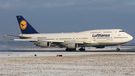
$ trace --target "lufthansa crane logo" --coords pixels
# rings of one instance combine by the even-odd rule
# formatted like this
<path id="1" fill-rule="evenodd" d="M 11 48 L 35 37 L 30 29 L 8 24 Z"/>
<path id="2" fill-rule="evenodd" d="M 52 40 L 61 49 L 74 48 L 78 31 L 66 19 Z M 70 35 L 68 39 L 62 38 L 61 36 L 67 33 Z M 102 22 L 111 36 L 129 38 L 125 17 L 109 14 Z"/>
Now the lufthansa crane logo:
<path id="1" fill-rule="evenodd" d="M 25 30 L 27 26 L 27 22 L 24 20 L 23 19 L 20 23 L 20 28 L 23 30 Z"/>

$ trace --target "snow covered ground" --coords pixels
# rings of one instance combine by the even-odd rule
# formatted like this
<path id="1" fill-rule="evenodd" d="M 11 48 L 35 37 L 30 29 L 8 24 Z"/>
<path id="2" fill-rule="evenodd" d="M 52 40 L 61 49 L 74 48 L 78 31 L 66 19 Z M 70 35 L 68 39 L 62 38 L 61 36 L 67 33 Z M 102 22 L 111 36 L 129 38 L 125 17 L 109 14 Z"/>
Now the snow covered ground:
<path id="1" fill-rule="evenodd" d="M 24 53 L 22 54 L 27 54 L 27 56 L 26 57 L 22 56 L 16 56 L 18 57 L 11 56 L 12 54 L 16 54 L 14 53 L 10 54 L 10 56 L 6 57 L 0 57 L 0 76 L 135 76 L 135 53 L 133 52 L 127 53 L 129 52 L 69 52 L 71 53 L 65 52 L 56 52 L 52 54 L 48 52 L 43 52 L 45 53 L 37 53 L 37 57 L 32 56 L 33 53 Z M 56 57 L 57 54 L 61 54 L 64 56 L 62 57 Z M 44 54 L 49 56 L 43 56 Z"/>
<path id="2" fill-rule="evenodd" d="M 98 54 L 96 55 L 101 54 L 101 55 L 104 54 L 135 54 L 135 52 L 0 52 L 0 57 L 34 57 L 35 55 L 39 57 L 48 56 L 55 56 L 59 55 L 68 56 L 75 56 L 88 55 L 93 55 Z"/>
<path id="3" fill-rule="evenodd" d="M 12 50 L 10 51 L 9 49 L 10 52 L 8 52 L 8 49 L 6 53 L 6 50 L 2 52 L 2 51 L 1 49 L 0 56 L 1 57 L 31 57 L 35 55 L 36 54 L 38 56 L 55 56 L 59 54 L 66 56 L 69 56 L 74 55 L 72 56 L 77 55 L 85 55 L 89 54 L 87 55 L 94 54 L 109 54 L 107 53 L 111 54 L 108 52 L 113 52 L 114 55 L 116 53 L 117 54 L 116 50 L 116 46 L 108 46 L 110 47 L 103 48 L 99 48 L 97 49 L 93 47 L 86 47 L 86 53 L 84 52 L 79 52 L 81 53 L 77 52 L 79 53 L 75 52 L 70 53 L 72 52 L 65 52 L 64 48 L 60 49 L 61 48 L 54 48 L 56 49 L 52 48 L 46 48 L 46 50 L 41 49 L 39 50 L 36 49 L 37 52 L 33 52 L 36 50 L 31 50 L 31 52 L 22 52 L 25 51 L 29 51 L 29 49 L 25 50 L 27 49 L 23 50 L 25 49 L 21 50 Z M 125 52 L 130 53 L 131 52 L 135 52 L 135 46 L 122 46 L 121 49 L 122 52 L 120 53 Z M 93 53 L 93 52 L 97 52 L 98 53 Z M 13 51 L 12 53 L 11 51 L 12 51 Z M 16 51 L 15 53 L 14 51 Z M 58 51 L 60 52 L 57 52 Z"/>

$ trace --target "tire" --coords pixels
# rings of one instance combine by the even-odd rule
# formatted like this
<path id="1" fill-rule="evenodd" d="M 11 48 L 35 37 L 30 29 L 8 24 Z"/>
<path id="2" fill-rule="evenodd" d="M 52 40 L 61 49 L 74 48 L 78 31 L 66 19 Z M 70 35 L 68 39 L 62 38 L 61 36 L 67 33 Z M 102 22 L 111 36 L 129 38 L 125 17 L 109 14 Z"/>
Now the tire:
<path id="1" fill-rule="evenodd" d="M 119 53 L 120 49 L 119 48 L 116 49 Z"/>
<path id="2" fill-rule="evenodd" d="M 85 49 L 80 48 L 79 51 L 85 51 Z"/>
<path id="3" fill-rule="evenodd" d="M 72 49 L 66 48 L 66 51 L 76 51 L 76 48 Z"/>

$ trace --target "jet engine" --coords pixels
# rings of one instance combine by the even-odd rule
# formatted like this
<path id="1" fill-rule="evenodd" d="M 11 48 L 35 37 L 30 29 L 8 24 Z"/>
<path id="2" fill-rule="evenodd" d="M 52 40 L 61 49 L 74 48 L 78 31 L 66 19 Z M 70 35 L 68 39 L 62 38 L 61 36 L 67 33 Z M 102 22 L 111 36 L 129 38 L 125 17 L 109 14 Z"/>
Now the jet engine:
<path id="1" fill-rule="evenodd" d="M 40 42 L 39 45 L 41 47 L 50 47 L 51 43 L 52 42 Z"/>
<path id="2" fill-rule="evenodd" d="M 78 44 L 73 43 L 69 43 L 69 45 L 68 43 L 66 47 L 71 49 L 79 47 L 78 46 Z"/>

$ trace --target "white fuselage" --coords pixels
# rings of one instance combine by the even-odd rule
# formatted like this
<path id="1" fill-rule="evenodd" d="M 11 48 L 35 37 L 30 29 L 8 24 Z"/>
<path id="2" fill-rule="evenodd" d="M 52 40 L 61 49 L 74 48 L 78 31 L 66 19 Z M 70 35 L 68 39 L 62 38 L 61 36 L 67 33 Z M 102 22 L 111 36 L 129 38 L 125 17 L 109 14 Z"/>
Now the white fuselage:
<path id="1" fill-rule="evenodd" d="M 74 42 L 78 41 L 86 43 L 82 45 L 78 45 L 79 47 L 84 46 L 105 46 L 116 45 L 126 43 L 132 40 L 133 38 L 133 37 L 120 29 L 106 29 L 104 30 L 93 30 L 81 32 L 75 33 L 60 33 L 44 34 L 21 34 L 22 37 L 22 35 L 25 36 L 30 36 L 31 38 L 31 39 L 46 40 L 64 40 L 64 44 L 63 42 L 62 45 L 65 45 L 70 42 L 70 43 L 76 41 Z"/>

